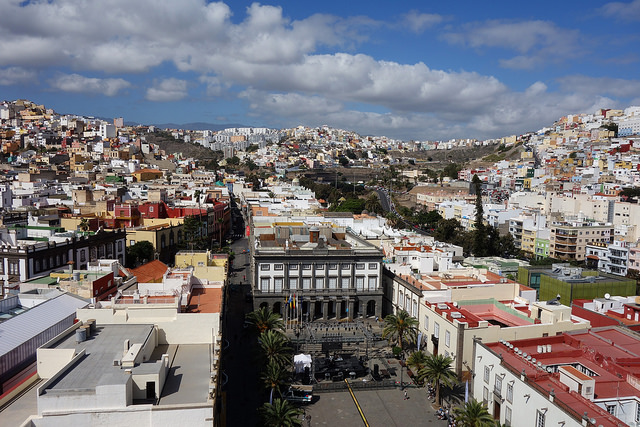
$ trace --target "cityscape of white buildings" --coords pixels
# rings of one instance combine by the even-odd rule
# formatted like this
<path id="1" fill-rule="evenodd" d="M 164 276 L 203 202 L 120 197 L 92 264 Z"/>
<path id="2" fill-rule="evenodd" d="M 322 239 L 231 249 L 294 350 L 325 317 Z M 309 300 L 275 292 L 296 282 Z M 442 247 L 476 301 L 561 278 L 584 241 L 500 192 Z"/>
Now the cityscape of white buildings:
<path id="1" fill-rule="evenodd" d="M 32 316 L 57 305 L 65 307 L 61 318 L 34 317 L 39 329 L 57 332 L 39 338 L 36 330 L 0 345 L 2 364 L 0 397 L 17 390 L 13 378 L 37 358 L 38 395 L 36 409 L 25 425 L 44 426 L 62 422 L 87 425 L 98 417 L 110 423 L 132 422 L 154 426 L 162 422 L 217 425 L 223 298 L 229 272 L 227 255 L 183 248 L 199 240 L 221 248 L 230 234 L 249 237 L 250 276 L 255 306 L 265 306 L 287 317 L 286 297 L 299 297 L 303 319 L 329 321 L 378 318 L 403 309 L 416 318 L 426 351 L 451 357 L 456 375 L 470 383 L 472 395 L 486 404 L 494 418 L 508 425 L 522 425 L 513 413 L 530 402 L 527 421 L 536 420 L 536 425 L 640 425 L 640 337 L 640 301 L 632 274 L 640 274 L 640 208 L 632 193 L 621 191 L 640 183 L 640 107 L 567 116 L 536 132 L 490 140 L 400 141 L 325 127 L 276 130 L 264 128 L 232 128 L 219 131 L 165 130 L 178 141 L 224 152 L 216 170 L 206 169 L 206 160 L 163 151 L 150 136 L 159 131 L 152 126 L 126 126 L 122 117 L 112 121 L 62 114 L 25 100 L 0 102 L 0 140 L 4 162 L 0 186 L 0 263 L 2 332 L 9 332 L 12 324 L 24 324 L 23 310 L 30 308 Z M 497 258 L 466 258 L 462 248 L 410 230 L 395 229 L 384 217 L 368 213 L 330 212 L 325 201 L 284 172 L 332 168 L 343 164 L 382 171 L 394 164 L 405 168 L 397 178 L 411 184 L 410 197 L 417 206 L 458 221 L 465 230 L 474 229 L 476 205 L 469 183 L 476 174 L 481 180 L 485 223 L 511 235 L 524 260 L 554 259 L 552 266 L 530 266 L 527 261 Z M 429 176 L 431 163 L 411 154 L 426 150 L 448 150 L 487 145 L 499 146 L 497 153 L 458 171 L 458 179 Z M 126 269 L 125 249 L 143 241 L 153 244 L 153 258 Z M 236 161 L 269 170 L 258 189 L 242 174 L 224 170 Z M 231 212 L 234 202 L 247 220 L 246 231 L 234 228 Z M 182 362 L 183 386 L 169 373 Z M 179 390 L 170 397 L 161 391 L 167 383 Z"/>

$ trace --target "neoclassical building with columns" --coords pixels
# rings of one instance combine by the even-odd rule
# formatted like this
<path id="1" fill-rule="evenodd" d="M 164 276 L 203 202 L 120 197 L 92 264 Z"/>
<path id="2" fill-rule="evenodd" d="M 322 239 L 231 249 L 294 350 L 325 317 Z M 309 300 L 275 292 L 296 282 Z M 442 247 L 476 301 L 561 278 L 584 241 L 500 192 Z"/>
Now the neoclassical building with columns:
<path id="1" fill-rule="evenodd" d="M 273 224 L 267 227 L 254 227 L 251 234 L 251 269 L 254 298 L 254 308 L 267 307 L 289 319 L 296 319 L 300 321 L 325 320 L 340 320 L 367 317 L 381 317 L 383 292 L 382 285 L 382 250 L 353 234 L 346 228 L 333 225 L 309 225 L 301 223 Z"/>

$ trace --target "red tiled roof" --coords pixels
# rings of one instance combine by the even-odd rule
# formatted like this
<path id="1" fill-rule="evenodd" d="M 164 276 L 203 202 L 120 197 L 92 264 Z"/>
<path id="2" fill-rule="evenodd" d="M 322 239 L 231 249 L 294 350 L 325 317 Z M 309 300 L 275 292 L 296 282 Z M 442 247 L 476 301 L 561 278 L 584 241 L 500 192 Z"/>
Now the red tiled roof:
<path id="1" fill-rule="evenodd" d="M 129 270 L 133 275 L 137 277 L 139 283 L 147 283 L 160 282 L 164 274 L 168 269 L 168 266 L 158 260 L 154 260 L 147 263 L 136 268 Z"/>

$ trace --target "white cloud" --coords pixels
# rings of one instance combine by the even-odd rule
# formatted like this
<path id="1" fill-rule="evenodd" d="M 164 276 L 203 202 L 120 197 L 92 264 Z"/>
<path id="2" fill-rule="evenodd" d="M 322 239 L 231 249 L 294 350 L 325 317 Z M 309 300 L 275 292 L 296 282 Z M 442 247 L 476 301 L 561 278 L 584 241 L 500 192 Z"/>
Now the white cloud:
<path id="1" fill-rule="evenodd" d="M 611 2 L 602 6 L 600 10 L 605 16 L 609 16 L 622 21 L 640 21 L 640 0 L 634 0 L 628 3 L 622 2 Z"/>
<path id="2" fill-rule="evenodd" d="M 108 96 L 115 96 L 122 90 L 131 86 L 129 82 L 120 78 L 110 78 L 104 79 L 94 78 L 90 78 L 77 74 L 59 74 L 48 81 L 52 89 L 68 92 L 94 94 L 100 94 Z"/>
<path id="3" fill-rule="evenodd" d="M 570 93 L 577 93 L 593 95 L 606 95 L 623 98 L 640 97 L 640 80 L 633 80 L 603 77 L 592 77 L 581 75 L 574 75 L 560 78 L 558 80 L 562 87 L 563 91 Z"/>
<path id="4" fill-rule="evenodd" d="M 146 99 L 150 101 L 164 102 L 181 100 L 187 96 L 187 81 L 173 78 L 169 78 L 155 82 L 154 87 L 148 88 L 146 94 Z"/>
<path id="5" fill-rule="evenodd" d="M 218 97 L 222 95 L 226 89 L 228 89 L 230 85 L 222 81 L 216 76 L 208 76 L 204 75 L 199 77 L 200 82 L 205 84 L 207 88 L 206 91 L 207 96 L 212 97 Z"/>
<path id="6" fill-rule="evenodd" d="M 421 33 L 427 29 L 436 25 L 443 21 L 443 17 L 437 14 L 433 14 L 421 13 L 417 11 L 412 11 L 404 16 L 404 22 L 408 27 L 412 31 L 417 34 Z"/>
<path id="7" fill-rule="evenodd" d="M 503 48 L 516 51 L 520 54 L 512 58 L 500 60 L 500 64 L 505 67 L 519 69 L 529 68 L 552 61 L 563 61 L 580 56 L 585 52 L 580 42 L 581 36 L 579 31 L 560 28 L 555 23 L 548 21 L 514 21 L 492 20 L 490 21 L 474 23 L 462 26 L 460 31 L 452 31 L 443 35 L 444 39 L 450 43 L 463 45 L 478 49 L 486 47 L 493 48 Z"/>
<path id="8" fill-rule="evenodd" d="M 37 73 L 35 71 L 29 70 L 19 67 L 7 67 L 9 68 L 0 69 L 0 85 L 4 85 L 4 86 L 21 84 L 28 83 L 35 81 Z"/>

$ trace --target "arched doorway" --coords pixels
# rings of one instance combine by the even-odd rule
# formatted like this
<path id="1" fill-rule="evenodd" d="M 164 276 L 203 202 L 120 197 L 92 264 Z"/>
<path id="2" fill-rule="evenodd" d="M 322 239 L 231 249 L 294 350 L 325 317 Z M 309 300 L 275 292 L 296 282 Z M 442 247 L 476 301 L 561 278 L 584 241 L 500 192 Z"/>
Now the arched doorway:
<path id="1" fill-rule="evenodd" d="M 366 317 L 374 317 L 376 314 L 376 302 L 375 300 L 372 300 L 368 301 L 366 309 Z"/>
<path id="2" fill-rule="evenodd" d="M 309 320 L 309 302 L 307 301 L 303 301 L 302 304 L 302 312 L 304 322 Z"/>
<path id="3" fill-rule="evenodd" d="M 277 302 L 273 304 L 273 313 L 279 314 L 282 315 L 282 304 L 281 302 Z"/>
<path id="4" fill-rule="evenodd" d="M 268 308 L 269 306 L 270 305 L 266 302 L 262 302 L 264 303 L 261 303 L 259 307 L 261 308 L 259 309 Z"/>
<path id="5" fill-rule="evenodd" d="M 358 317 L 361 317 L 362 313 L 360 311 L 360 303 L 357 299 L 354 303 L 354 307 L 352 316 L 353 316 L 354 319 Z"/>

